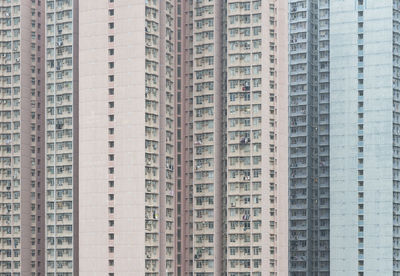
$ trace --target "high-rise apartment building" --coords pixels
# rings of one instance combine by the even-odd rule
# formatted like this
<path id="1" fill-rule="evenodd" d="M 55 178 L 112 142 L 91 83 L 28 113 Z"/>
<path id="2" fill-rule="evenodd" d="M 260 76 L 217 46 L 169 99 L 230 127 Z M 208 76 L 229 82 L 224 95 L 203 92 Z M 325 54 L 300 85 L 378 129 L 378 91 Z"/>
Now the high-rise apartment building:
<path id="1" fill-rule="evenodd" d="M 193 148 L 194 144 L 193 135 L 194 131 L 193 126 L 193 50 L 193 1 L 183 1 L 177 4 L 177 10 L 176 24 L 182 26 L 177 28 L 176 32 L 177 36 L 176 45 L 177 46 L 176 59 L 177 64 L 176 71 L 176 117 L 177 125 L 181 121 L 182 129 L 176 128 L 176 151 L 177 171 L 176 186 L 177 196 L 176 200 L 177 218 L 177 245 L 176 249 L 177 255 L 177 266 L 176 273 L 182 275 L 187 275 L 193 271 L 194 250 L 193 221 L 193 174 L 193 159 L 194 153 Z M 181 30 L 181 37 L 178 36 Z M 182 214 L 180 217 L 179 212 Z"/>
<path id="2" fill-rule="evenodd" d="M 0 186 L 2 199 L 0 203 L 0 275 L 72 276 L 81 275 L 141 275 L 152 276 L 193 275 L 200 276 L 223 275 L 236 276 L 287 275 L 287 4 L 276 0 L 150 0 L 142 1 L 120 0 L 0 0 L 0 58 L 1 62 L 0 119 Z"/>
<path id="3" fill-rule="evenodd" d="M 59 0 L 55 1 L 47 0 L 45 4 L 45 39 L 43 46 L 46 50 L 45 59 L 46 82 L 45 87 L 46 100 L 45 98 L 46 114 L 45 130 L 46 142 L 45 150 L 46 158 L 45 188 L 46 192 L 45 198 L 46 204 L 45 256 L 46 276 L 52 276 L 63 275 L 67 276 L 77 274 L 79 269 L 78 250 L 78 168 L 78 123 L 79 119 L 78 86 L 78 0 Z"/>
<path id="4" fill-rule="evenodd" d="M 80 149 L 80 185 L 79 203 L 80 215 L 80 275 L 126 275 L 134 271 L 139 275 L 175 275 L 175 167 L 174 82 L 175 66 L 174 51 L 175 7 L 173 1 L 102 1 L 92 0 L 80 4 Z"/>
<path id="5" fill-rule="evenodd" d="M 280 224 L 286 227 L 285 220 L 287 216 L 279 217 L 278 212 L 286 212 L 285 204 L 281 205 L 285 210 L 279 210 L 277 194 L 287 188 L 285 180 L 278 182 L 279 173 L 286 175 L 286 167 L 283 162 L 278 164 L 278 154 L 282 151 L 286 151 L 284 144 L 278 144 L 278 140 L 286 140 L 286 130 L 277 128 L 288 114 L 279 109 L 277 103 L 281 101 L 286 104 L 286 82 L 278 82 L 278 74 L 284 72 L 287 64 L 278 60 L 278 56 L 284 54 L 279 51 L 286 49 L 287 44 L 284 3 L 277 1 L 227 1 L 225 27 L 225 64 L 224 111 L 224 179 L 224 222 L 225 264 L 224 271 L 229 275 L 278 275 L 279 266 L 286 266 L 286 258 L 278 260 L 278 251 L 285 250 L 285 247 L 278 248 L 278 240 L 287 238 Z"/>
<path id="6" fill-rule="evenodd" d="M 223 254 L 222 242 L 223 236 L 222 204 L 223 192 L 223 176 L 222 172 L 223 158 L 222 154 L 223 128 L 223 70 L 222 65 L 223 51 L 223 28 L 222 24 L 223 14 L 223 4 L 219 1 L 193 1 L 193 8 L 193 94 L 192 98 L 193 102 L 193 150 L 193 181 L 192 185 L 193 215 L 191 223 L 193 224 L 193 274 L 198 275 L 211 275 L 215 272 L 222 272 Z"/>
<path id="7" fill-rule="evenodd" d="M 94 2 L 88 1 L 80 5 L 80 95 L 80 183 L 79 206 L 80 218 L 80 272 L 88 275 L 109 271 L 110 275 L 135 270 L 146 275 L 254 275 L 285 275 L 287 267 L 286 257 L 287 205 L 286 197 L 278 198 L 286 193 L 286 161 L 278 160 L 279 155 L 286 156 L 287 138 L 286 124 L 287 120 L 286 6 L 275 1 L 244 1 L 223 3 L 219 1 L 149 1 L 141 4 L 126 1 L 97 3 L 97 8 L 93 9 Z"/>
<path id="8" fill-rule="evenodd" d="M 192 128 L 193 150 L 193 185 L 188 197 L 192 204 L 192 249 L 193 254 L 192 269 L 195 275 L 214 275 L 224 273 L 228 275 L 277 275 L 278 271 L 284 275 L 286 271 L 286 222 L 287 203 L 286 198 L 278 199 L 277 194 L 286 194 L 286 160 L 278 162 L 278 156 L 286 157 L 286 121 L 287 112 L 286 89 L 287 83 L 286 56 L 286 5 L 277 1 L 228 1 L 224 3 L 217 1 L 193 1 L 193 29 L 192 33 L 193 49 L 189 49 L 193 54 L 193 63 L 192 89 L 188 89 L 186 93 L 194 93 L 190 98 L 193 124 Z M 284 257 L 282 262 L 277 261 L 279 253 Z M 279 182 L 277 176 L 283 173 Z M 277 62 L 279 56 L 282 62 Z"/>
<path id="9" fill-rule="evenodd" d="M 399 125 L 399 59 L 398 52 L 400 5 L 399 1 L 386 1 L 346 0 L 342 1 L 290 1 L 290 73 L 289 85 L 290 111 L 290 156 L 289 270 L 291 275 L 399 275 L 399 161 L 398 157 Z"/>
<path id="10" fill-rule="evenodd" d="M 290 271 L 291 275 L 329 275 L 329 159 L 329 66 L 329 1 L 290 1 L 289 12 L 290 47 L 289 74 L 289 138 L 289 187 L 290 191 L 289 200 L 289 229 Z"/>
<path id="11" fill-rule="evenodd" d="M 44 206 L 42 187 L 44 158 L 43 158 L 45 138 L 42 133 L 44 118 L 44 67 L 42 63 L 44 57 L 42 44 L 44 27 L 43 6 L 35 1 L 11 0 L 1 0 L 0 5 L 0 149 L 0 240 L 0 275 L 38 275 L 43 272 L 43 257 L 45 253 L 42 249 L 44 242 L 42 235 L 45 231 L 43 214 Z"/>
<path id="12" fill-rule="evenodd" d="M 226 0 L 149 0 L 143 1 L 115 0 L 0 0 L 0 269 L 0 275 L 72 276 L 79 275 L 157 275 L 234 276 L 285 275 L 298 276 L 321 275 L 400 275 L 399 228 L 399 96 L 399 43 L 400 1 L 329 0 Z"/>

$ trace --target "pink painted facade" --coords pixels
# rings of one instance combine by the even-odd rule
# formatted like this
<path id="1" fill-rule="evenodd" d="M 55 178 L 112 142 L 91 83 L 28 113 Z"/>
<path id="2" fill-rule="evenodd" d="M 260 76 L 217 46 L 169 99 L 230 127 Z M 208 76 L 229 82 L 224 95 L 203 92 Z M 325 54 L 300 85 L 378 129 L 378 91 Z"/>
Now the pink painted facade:
<path id="1" fill-rule="evenodd" d="M 277 148 L 277 166 L 278 170 L 277 183 L 277 229 L 278 233 L 277 246 L 277 275 L 288 275 L 288 213 L 288 137 L 288 27 L 288 4 L 284 1 L 276 1 L 277 20 L 276 24 L 277 34 L 277 125 L 277 133 L 278 137 Z"/>
<path id="2" fill-rule="evenodd" d="M 209 276 L 214 275 L 288 275 L 287 242 L 288 197 L 287 188 L 287 65 L 287 3 L 274 0 L 259 1 L 157 0 L 136 1 L 126 0 L 76 0 L 31 2 L 0 0 L 1 9 L 10 6 L 12 19 L 20 17 L 19 27 L 10 27 L 5 13 L 1 29 L 20 29 L 20 36 L 0 36 L 0 41 L 18 45 L 18 51 L 14 51 L 5 43 L 0 45 L 2 65 L 20 64 L 2 75 L 0 121 L 1 171 L 2 215 L 10 216 L 12 234 L 6 233 L 2 243 L 17 240 L 18 245 L 4 246 L 14 257 L 5 254 L 0 262 L 0 273 L 55 276 L 130 275 L 162 276 L 183 275 Z M 20 130 L 6 130 L 10 121 L 7 111 L 19 113 Z M 21 164 L 9 166 L 8 157 L 13 161 L 19 158 Z M 12 139 L 12 154 L 7 151 Z M 20 87 L 20 92 L 14 94 L 15 87 Z M 38 21 L 33 29 L 31 20 Z M 32 39 L 32 31 L 36 32 L 36 38 Z M 8 226 L 6 219 L 0 226 Z"/>
<path id="3" fill-rule="evenodd" d="M 125 0 L 109 3 L 105 1 L 99 3 L 93 0 L 80 5 L 80 183 L 80 230 L 80 275 L 132 275 L 133 270 L 139 275 L 174 275 L 174 222 L 175 191 L 174 186 L 174 131 L 173 46 L 169 41 L 173 39 L 173 7 L 169 1 L 147 1 L 142 3 Z"/>
<path id="4" fill-rule="evenodd" d="M 80 63 L 81 115 L 80 161 L 89 164 L 80 170 L 80 181 L 94 184 L 80 188 L 80 259 L 81 273 L 88 275 L 102 272 L 107 266 L 109 273 L 126 273 L 132 265 L 142 268 L 145 275 L 213 275 L 251 272 L 256 274 L 287 275 L 287 41 L 286 6 L 273 0 L 252 4 L 249 12 L 241 8 L 236 11 L 230 7 L 230 0 L 225 6 L 200 2 L 174 1 L 172 37 L 169 37 L 168 18 L 161 12 L 168 4 L 149 0 L 142 6 L 130 4 L 100 4 L 97 9 L 92 9 L 93 3 L 87 2 L 81 10 Z M 228 72 L 237 65 L 230 57 L 237 54 L 228 43 L 238 41 L 229 37 L 230 30 L 242 26 L 230 21 L 230 16 L 243 16 L 257 18 L 251 27 L 271 26 L 260 30 L 261 40 L 252 33 L 250 47 L 243 52 L 250 54 L 251 60 L 240 64 L 268 72 L 259 78 L 255 72 L 251 80 L 251 106 L 259 105 L 259 116 L 255 113 L 250 117 L 251 123 L 260 120 L 260 138 L 255 138 L 251 148 L 259 148 L 261 152 L 230 154 L 229 134 L 246 132 L 247 127 L 230 127 L 230 119 L 242 118 L 230 114 L 230 110 L 239 105 L 229 103 L 230 93 L 235 93 L 236 89 L 229 90 L 230 82 L 238 80 Z M 249 196 L 251 204 L 249 226 L 255 230 L 230 230 L 232 223 L 236 223 L 229 213 L 248 209 L 247 205 L 230 205 L 233 198 L 244 199 Z M 173 124 L 172 137 L 161 131 L 169 123 L 160 119 L 168 117 L 168 78 L 174 81 Z M 232 170 L 240 173 L 248 169 L 255 180 L 234 182 L 229 175 Z M 260 160 L 249 168 L 230 164 L 236 158 Z M 174 180 L 171 193 L 166 185 L 169 165 L 172 160 Z M 240 246 L 232 240 L 241 233 L 249 233 L 250 241 Z M 152 141 L 157 141 L 157 147 L 147 139 L 147 127 L 154 127 L 159 131 Z M 153 26 L 145 17 L 149 14 L 154 16 L 157 41 L 150 39 Z M 153 167 L 154 159 L 148 160 L 148 154 L 157 152 L 156 168 L 160 170 L 155 175 L 147 169 Z M 111 218 L 106 216 L 110 194 L 115 200 L 112 205 L 115 213 Z M 167 67 L 169 46 L 173 47 L 174 55 L 172 68 Z M 252 190 L 233 193 L 235 185 L 248 185 Z M 173 225 L 172 247 L 168 245 L 168 225 Z M 110 114 L 109 102 L 113 102 L 112 113 L 116 122 L 106 123 Z M 168 159 L 168 141 L 174 142 L 173 155 Z M 159 217 L 167 217 L 170 208 L 173 213 L 172 223 Z M 156 114 L 158 119 L 148 125 L 147 117 Z M 116 148 L 110 151 L 105 140 L 114 142 Z M 157 104 L 156 113 L 149 112 L 152 108 L 149 99 Z M 173 206 L 168 207 L 168 194 L 173 195 Z M 107 227 L 107 220 L 112 219 L 115 224 L 113 228 Z M 111 176 L 107 172 L 110 166 L 115 168 L 115 174 Z M 107 30 L 109 22 L 115 23 L 115 30 Z M 107 128 L 115 128 L 113 135 L 107 135 Z M 109 49 L 115 49 L 115 56 L 109 57 Z M 115 234 L 115 241 L 109 241 L 109 233 Z M 110 35 L 115 35 L 114 42 L 107 42 Z M 108 62 L 113 62 L 113 69 L 106 69 Z M 115 186 L 106 189 L 111 178 Z M 250 257 L 243 253 L 248 247 L 251 251 Z M 149 172 L 157 177 L 150 177 L 151 182 L 146 181 Z M 113 84 L 109 83 L 109 75 L 115 76 Z M 114 90 L 113 96 L 107 95 L 111 86 Z M 153 187 L 157 190 L 156 197 L 151 196 Z M 168 253 L 173 254 L 169 267 Z M 114 9 L 114 16 L 108 15 L 110 9 Z M 158 212 L 147 212 L 149 206 Z M 92 204 L 91 199 L 98 199 L 98 204 Z M 228 24 L 226 30 L 222 27 L 225 20 Z M 153 148 L 150 152 L 146 151 L 148 144 Z M 108 161 L 110 153 L 116 160 Z M 128 203 L 130 198 L 136 198 L 135 202 Z M 107 254 L 109 247 L 116 251 Z M 161 267 L 164 263 L 167 268 L 165 272 Z M 114 260 L 114 265 L 110 266 L 109 260 Z M 158 91 L 167 91 L 159 96 Z M 249 39 L 242 38 L 244 44 Z M 256 126 L 250 131 L 258 131 Z M 118 70 L 122 70 L 118 79 Z M 204 34 L 211 31 L 213 35 Z"/>

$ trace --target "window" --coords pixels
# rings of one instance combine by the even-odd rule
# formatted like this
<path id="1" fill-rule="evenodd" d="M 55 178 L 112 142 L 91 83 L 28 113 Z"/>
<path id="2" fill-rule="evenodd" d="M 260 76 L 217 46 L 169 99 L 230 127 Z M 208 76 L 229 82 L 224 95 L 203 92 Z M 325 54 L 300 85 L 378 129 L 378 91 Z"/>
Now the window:
<path id="1" fill-rule="evenodd" d="M 114 16 L 114 9 L 109 9 L 109 14 L 110 16 Z"/>

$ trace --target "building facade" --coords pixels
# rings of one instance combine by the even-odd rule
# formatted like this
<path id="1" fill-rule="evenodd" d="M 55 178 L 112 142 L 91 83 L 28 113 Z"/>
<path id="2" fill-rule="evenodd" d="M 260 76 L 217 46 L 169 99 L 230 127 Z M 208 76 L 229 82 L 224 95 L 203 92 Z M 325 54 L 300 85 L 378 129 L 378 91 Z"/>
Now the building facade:
<path id="1" fill-rule="evenodd" d="M 398 34 L 399 1 L 371 1 L 359 0 L 354 1 L 290 1 L 289 12 L 290 39 L 289 82 L 289 122 L 290 126 L 289 141 L 289 192 L 289 275 L 399 275 L 398 228 Z"/>
<path id="2" fill-rule="evenodd" d="M 289 46 L 289 140 L 289 231 L 290 269 L 291 275 L 314 275 L 309 273 L 314 272 L 320 275 L 329 275 L 329 152 L 329 41 L 329 1 L 290 1 L 289 12 Z"/>
<path id="3" fill-rule="evenodd" d="M 286 60 L 278 60 L 281 47 L 287 43 L 286 26 L 283 15 L 286 11 L 285 4 L 278 1 L 227 1 L 226 11 L 225 50 L 225 59 L 224 116 L 224 149 L 225 173 L 224 186 L 226 202 L 224 207 L 225 241 L 224 271 L 229 275 L 278 275 L 279 267 L 286 266 L 286 258 L 278 259 L 278 252 L 286 249 L 278 247 L 278 240 L 286 239 L 285 222 L 277 215 L 286 212 L 285 204 L 278 207 L 278 192 L 287 189 L 286 180 L 278 181 L 278 175 L 282 174 L 286 175 L 286 167 L 283 162 L 278 164 L 278 154 L 286 150 L 285 144 L 279 144 L 277 140 L 286 140 L 286 131 L 278 127 L 288 114 L 277 108 L 280 103 L 286 103 L 286 82 L 278 82 L 278 74 L 285 72 Z"/>
<path id="4" fill-rule="evenodd" d="M 0 275 L 74 276 L 79 275 L 129 275 L 134 271 L 139 275 L 185 275 L 210 276 L 287 275 L 287 5 L 278 1 L 156 0 L 137 1 L 89 0 L 0 0 L 0 56 L 1 64 L 0 155 L 1 222 Z"/>
<path id="5" fill-rule="evenodd" d="M 346 0 L 342 6 L 331 4 L 331 83 L 331 113 L 330 117 L 331 133 L 331 236 L 331 274 L 340 275 L 343 271 L 343 267 L 357 275 L 400 275 L 399 260 L 399 161 L 398 157 L 399 83 L 398 79 L 399 21 L 399 1 L 388 1 L 372 2 L 359 0 L 356 4 Z M 339 44 L 336 38 L 340 36 L 350 39 L 348 44 Z M 339 17 L 347 19 L 341 22 Z M 346 83 L 345 88 L 339 83 Z"/>
<path id="6" fill-rule="evenodd" d="M 0 114 L 0 186 L 1 193 L 0 214 L 1 250 L 0 275 L 40 275 L 44 269 L 44 215 L 43 210 L 45 209 L 43 188 L 44 164 L 44 144 L 45 138 L 42 131 L 44 127 L 44 66 L 42 62 L 44 58 L 44 50 L 41 42 L 44 37 L 44 25 L 43 6 L 36 1 L 2 0 L 0 4 Z"/>
<path id="7" fill-rule="evenodd" d="M 229 275 L 268 275 L 287 274 L 286 250 L 287 242 L 287 203 L 286 198 L 278 198 L 278 194 L 285 195 L 287 188 L 287 161 L 286 156 L 287 142 L 287 85 L 286 54 L 287 44 L 286 5 L 277 1 L 228 1 L 224 3 L 217 1 L 193 1 L 193 91 L 192 107 L 193 125 L 193 198 L 189 197 L 193 207 L 193 226 L 192 230 L 193 262 L 188 261 L 195 275 L 217 275 L 223 273 Z M 278 261 L 279 254 L 284 258 Z"/>
<path id="8" fill-rule="evenodd" d="M 146 275 L 256 275 L 266 274 L 275 275 L 287 273 L 287 261 L 278 261 L 278 256 L 287 256 L 287 201 L 277 195 L 287 193 L 286 161 L 277 160 L 280 155 L 286 158 L 287 136 L 286 126 L 287 118 L 287 65 L 285 55 L 287 47 L 286 6 L 276 1 L 244 1 L 223 3 L 218 1 L 151 1 L 133 4 L 128 1 L 96 3 L 98 9 L 93 9 L 94 2 L 88 1 L 80 5 L 80 95 L 80 183 L 79 203 L 80 221 L 80 272 L 86 275 L 108 271 L 116 274 L 129 271 L 134 268 Z"/>
<path id="9" fill-rule="evenodd" d="M 45 59 L 45 66 L 46 76 L 45 80 L 46 98 L 45 102 L 46 112 L 45 137 L 46 141 L 45 150 L 46 157 L 45 162 L 46 169 L 45 176 L 46 202 L 45 263 L 45 273 L 49 276 L 63 275 L 67 276 L 76 274 L 79 270 L 78 249 L 78 135 L 79 128 L 78 75 L 78 0 L 65 0 L 61 1 L 45 1 L 45 40 L 43 46 L 46 50 Z"/>
<path id="10" fill-rule="evenodd" d="M 174 275 L 175 267 L 175 123 L 174 117 L 175 101 L 175 64 L 174 51 L 175 7 L 173 1 L 160 1 L 152 0 L 133 3 L 127 0 L 113 2 L 92 0 L 80 4 L 80 140 L 80 182 L 86 184 L 80 186 L 79 200 L 80 218 L 80 275 L 128 275 L 134 271 L 139 275 Z"/>
<path id="11" fill-rule="evenodd" d="M 223 12 L 223 4 L 217 1 L 193 1 L 193 54 L 191 62 L 193 62 L 193 110 L 193 161 L 193 197 L 193 216 L 191 221 L 193 229 L 193 275 L 211 275 L 215 272 L 222 271 L 222 235 L 223 231 L 222 210 L 222 165 L 223 159 L 222 152 L 223 92 L 222 44 L 223 32 L 222 24 Z"/>
<path id="12" fill-rule="evenodd" d="M 0 275 L 72 276 L 77 275 L 129 275 L 134 271 L 140 275 L 250 276 L 271 275 L 400 275 L 399 218 L 399 139 L 400 66 L 399 49 L 400 1 L 392 1 L 264 0 L 171 0 L 121 1 L 69 0 L 0 0 L 0 196 Z"/>
<path id="13" fill-rule="evenodd" d="M 193 158 L 194 154 L 193 149 L 193 53 L 193 1 L 183 1 L 177 3 L 176 15 L 177 33 L 176 48 L 177 46 L 176 58 L 176 78 L 176 122 L 176 142 L 177 180 L 176 184 L 177 194 L 177 215 L 179 211 L 183 216 L 177 216 L 177 245 L 176 249 L 177 255 L 177 269 L 176 271 L 177 275 L 187 275 L 193 270 L 193 244 Z M 179 119 L 183 128 L 179 129 Z M 181 36 L 179 37 L 179 31 L 181 31 Z"/>

